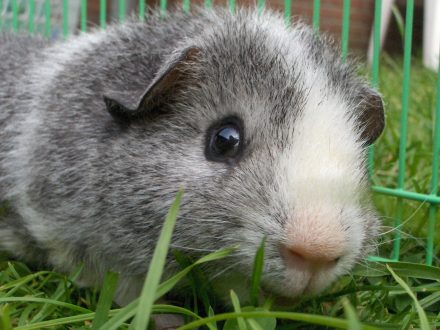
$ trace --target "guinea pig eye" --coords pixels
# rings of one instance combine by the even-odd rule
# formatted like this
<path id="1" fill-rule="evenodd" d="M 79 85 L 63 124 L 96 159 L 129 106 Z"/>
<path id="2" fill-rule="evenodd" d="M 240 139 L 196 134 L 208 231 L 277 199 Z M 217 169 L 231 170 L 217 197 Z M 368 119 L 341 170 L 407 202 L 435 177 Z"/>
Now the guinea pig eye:
<path id="1" fill-rule="evenodd" d="M 243 143 L 243 126 L 238 118 L 228 118 L 213 126 L 208 131 L 208 136 L 205 154 L 208 160 L 219 162 L 229 162 L 236 161 L 239 157 L 241 155 Z"/>

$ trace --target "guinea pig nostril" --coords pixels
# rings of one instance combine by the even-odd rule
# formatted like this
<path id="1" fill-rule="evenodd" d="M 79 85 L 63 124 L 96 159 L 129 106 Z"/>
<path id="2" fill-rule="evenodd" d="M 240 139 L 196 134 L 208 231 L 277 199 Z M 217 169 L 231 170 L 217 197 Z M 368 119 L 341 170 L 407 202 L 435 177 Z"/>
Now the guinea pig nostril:
<path id="1" fill-rule="evenodd" d="M 286 257 L 302 262 L 305 262 L 307 258 L 300 253 L 294 250 L 286 248 Z"/>
<path id="2" fill-rule="evenodd" d="M 311 266 L 310 265 L 306 257 L 302 255 L 302 254 L 287 246 L 282 245 L 280 248 L 280 254 L 284 263 L 287 268 L 298 269 L 303 269 L 303 270 L 307 269 Z"/>
<path id="3" fill-rule="evenodd" d="M 329 269 L 334 267 L 340 260 L 342 256 L 330 251 L 323 251 L 317 248 L 311 244 L 310 245 L 300 244 L 297 244 L 290 245 L 284 245 L 280 246 L 280 254 L 285 264 L 288 268 L 316 270 L 321 269 Z"/>

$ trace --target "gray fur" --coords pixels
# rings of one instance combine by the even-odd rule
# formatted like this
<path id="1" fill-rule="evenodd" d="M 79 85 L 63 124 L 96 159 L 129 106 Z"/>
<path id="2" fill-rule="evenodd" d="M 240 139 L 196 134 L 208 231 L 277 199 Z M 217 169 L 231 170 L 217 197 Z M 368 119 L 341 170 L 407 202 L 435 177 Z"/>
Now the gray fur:
<path id="1" fill-rule="evenodd" d="M 7 216 L 0 220 L 0 246 L 23 259 L 51 265 L 63 271 L 71 271 L 80 263 L 84 262 L 84 285 L 98 285 L 107 270 L 119 271 L 123 279 L 119 295 L 121 301 L 129 301 L 136 293 L 146 270 L 164 218 L 179 188 L 184 187 L 184 197 L 172 245 L 196 257 L 239 242 L 242 246 L 234 256 L 207 266 L 207 271 L 213 278 L 224 271 L 246 277 L 251 271 L 254 252 L 263 236 L 268 236 L 266 256 L 269 261 L 265 270 L 264 285 L 279 293 L 283 292 L 279 270 L 283 266 L 277 251 L 281 229 L 289 214 L 289 204 L 281 197 L 278 177 L 277 157 L 291 142 L 295 121 L 309 95 L 302 81 L 306 68 L 297 62 L 286 62 L 286 44 L 300 41 L 300 53 L 326 72 L 327 94 L 342 91 L 346 101 L 353 105 L 353 116 L 361 116 L 368 109 L 364 102 L 373 91 L 355 75 L 351 65 L 342 63 L 330 43 L 303 25 L 297 24 L 287 30 L 292 40 L 275 39 L 270 25 L 283 19 L 267 11 L 259 18 L 253 11 L 239 10 L 233 17 L 224 9 L 213 12 L 198 10 L 190 16 L 176 11 L 162 19 L 155 12 L 143 23 L 132 21 L 54 44 L 35 39 L 4 35 L 0 36 L 0 201 L 8 207 Z M 184 82 L 162 97 L 156 108 L 131 121 L 119 121 L 108 113 L 102 96 L 118 93 L 132 100 L 138 99 L 160 70 L 189 46 L 200 50 L 197 58 L 181 68 Z M 206 130 L 214 122 L 227 115 L 238 115 L 243 119 L 246 129 L 246 149 L 242 160 L 234 165 L 207 161 L 204 152 Z M 364 255 L 377 229 L 377 218 L 367 209 L 365 219 L 365 239 L 362 251 L 355 251 L 357 260 Z M 172 271 L 174 267 L 170 257 L 167 270 Z"/>

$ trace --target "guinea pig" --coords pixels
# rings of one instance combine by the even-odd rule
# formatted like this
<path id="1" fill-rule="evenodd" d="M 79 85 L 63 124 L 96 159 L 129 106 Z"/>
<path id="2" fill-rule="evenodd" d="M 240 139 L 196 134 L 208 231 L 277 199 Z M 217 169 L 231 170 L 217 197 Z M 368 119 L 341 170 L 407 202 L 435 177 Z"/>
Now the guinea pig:
<path id="1" fill-rule="evenodd" d="M 366 160 L 367 148 L 382 132 L 384 125 L 383 104 L 380 95 L 358 76 L 354 65 L 343 61 L 333 42 L 302 23 L 286 26 L 280 14 L 267 10 L 238 9 L 233 15 L 226 9 L 195 9 L 191 15 L 176 10 L 163 16 L 155 11 L 143 22 L 134 20 L 53 43 L 39 39 L 4 34 L 0 38 L 0 193 L 4 215 L 0 221 L 0 248 L 23 260 L 51 266 L 67 273 L 83 263 L 82 284 L 97 286 L 109 269 L 121 274 L 116 300 L 124 304 L 135 298 L 142 284 L 164 218 L 179 189 L 183 186 L 184 194 L 172 241 L 172 248 L 180 249 L 194 258 L 239 242 L 239 246 L 230 257 L 206 265 L 204 271 L 215 280 L 234 277 L 244 286 L 251 275 L 255 252 L 265 237 L 265 261 L 261 284 L 263 289 L 286 298 L 318 293 L 351 268 L 369 252 L 378 231 L 379 219 L 370 202 Z M 170 255 L 165 273 L 169 274 L 178 267 Z"/>

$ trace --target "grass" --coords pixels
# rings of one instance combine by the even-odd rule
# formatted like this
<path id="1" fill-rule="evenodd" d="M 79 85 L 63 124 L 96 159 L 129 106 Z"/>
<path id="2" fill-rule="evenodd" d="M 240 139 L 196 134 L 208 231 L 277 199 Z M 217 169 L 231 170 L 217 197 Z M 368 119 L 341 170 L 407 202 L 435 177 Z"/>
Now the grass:
<path id="1" fill-rule="evenodd" d="M 231 330 L 312 329 L 340 328 L 357 329 L 431 329 L 440 327 L 440 276 L 439 259 L 435 258 L 433 267 L 423 265 L 426 233 L 427 205 L 410 201 L 404 201 L 404 225 L 400 228 L 402 239 L 401 262 L 385 264 L 371 263 L 360 265 L 348 276 L 343 277 L 326 292 L 315 298 L 306 297 L 287 306 L 276 305 L 271 297 L 258 300 L 258 288 L 263 262 L 264 242 L 256 254 L 254 268 L 251 278 L 251 302 L 242 302 L 234 292 L 230 291 L 231 307 L 226 310 L 216 304 L 208 286 L 199 284 L 205 283 L 199 264 L 227 256 L 233 247 L 210 254 L 193 263 L 178 252 L 174 251 L 175 257 L 182 266 L 182 271 L 160 284 L 160 279 L 164 260 L 179 203 L 179 194 L 164 224 L 164 228 L 140 298 L 123 308 L 112 305 L 111 299 L 116 285 L 117 275 L 109 273 L 104 282 L 101 292 L 93 289 L 79 289 L 73 282 L 80 270 L 69 276 L 46 270 L 33 270 L 23 263 L 2 256 L 0 266 L 0 329 L 41 329 L 45 328 L 66 329 L 141 329 L 154 326 L 148 316 L 152 314 L 170 313 L 183 315 L 186 323 L 180 330 L 198 328 Z M 418 192 L 427 192 L 430 188 L 433 116 L 436 76 L 423 68 L 419 61 L 414 61 L 412 69 L 407 157 L 406 189 Z M 387 115 L 387 128 L 378 142 L 375 152 L 375 172 L 373 178 L 375 184 L 394 188 L 397 181 L 397 163 L 402 72 L 401 63 L 385 56 L 382 60 L 380 87 L 386 101 Z M 194 295 L 181 305 L 153 304 L 157 299 L 163 296 L 185 277 L 194 288 Z M 396 198 L 375 194 L 374 201 L 384 218 L 384 232 L 392 227 L 396 210 Z M 383 235 L 377 253 L 389 258 L 395 230 Z M 436 235 L 436 247 L 440 246 L 440 230 Z"/>

